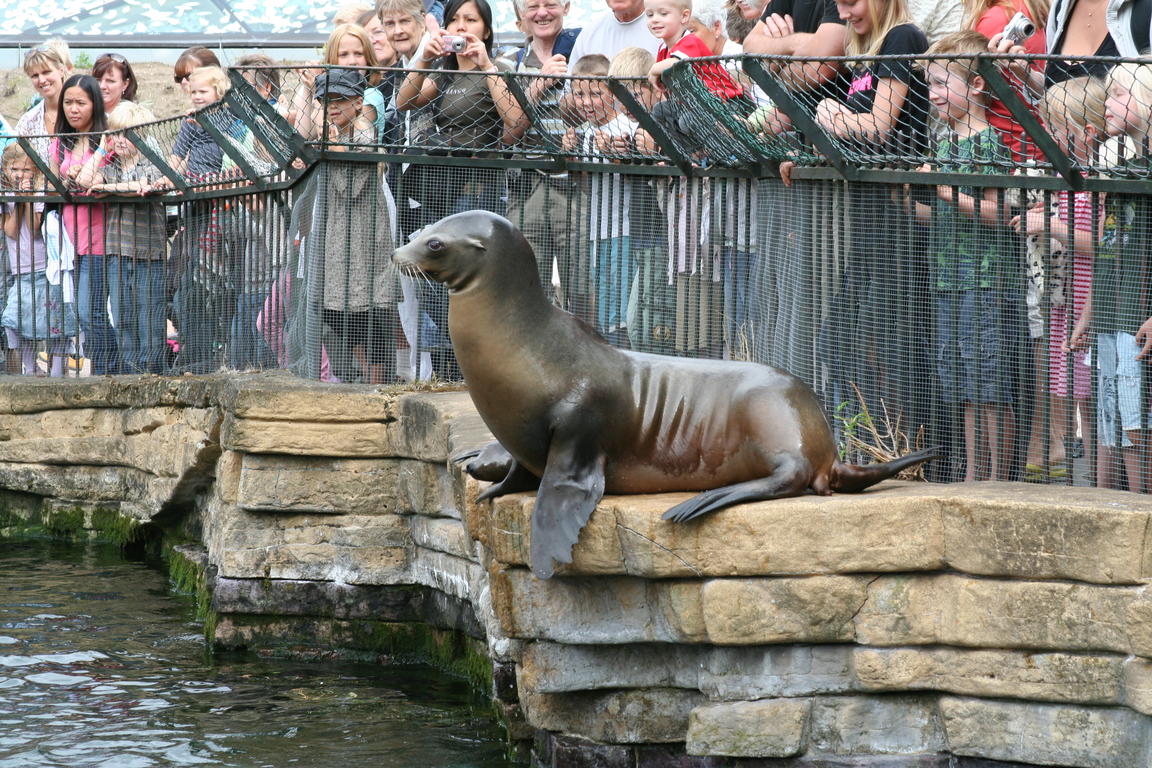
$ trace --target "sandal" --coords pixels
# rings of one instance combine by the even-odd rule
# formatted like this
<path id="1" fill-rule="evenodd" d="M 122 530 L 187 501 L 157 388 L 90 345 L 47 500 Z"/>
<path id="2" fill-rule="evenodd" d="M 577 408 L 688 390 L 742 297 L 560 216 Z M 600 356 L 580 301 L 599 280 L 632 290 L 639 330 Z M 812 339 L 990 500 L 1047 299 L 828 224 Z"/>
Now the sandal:
<path id="1" fill-rule="evenodd" d="M 1024 481 L 1031 483 L 1045 483 L 1048 478 L 1048 473 L 1045 467 L 1039 464 L 1025 463 Z"/>

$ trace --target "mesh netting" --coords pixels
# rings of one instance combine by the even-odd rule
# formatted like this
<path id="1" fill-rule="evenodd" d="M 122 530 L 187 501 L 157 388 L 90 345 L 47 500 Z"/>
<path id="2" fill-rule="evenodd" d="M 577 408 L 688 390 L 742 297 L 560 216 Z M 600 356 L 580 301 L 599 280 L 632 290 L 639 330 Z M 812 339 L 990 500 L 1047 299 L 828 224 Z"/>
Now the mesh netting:
<path id="1" fill-rule="evenodd" d="M 5 157 L 3 180 L 7 260 L 4 314 L 11 372 L 63 375 L 206 372 L 221 369 L 282 368 L 327 381 L 377 383 L 460 376 L 447 330 L 448 293 L 440 284 L 399 275 L 389 259 L 393 247 L 445 215 L 478 208 L 508 216 L 534 248 L 541 286 L 555 303 L 585 320 L 612 345 L 643 352 L 756 361 L 786 368 L 811 384 L 822 399 L 848 459 L 865 461 L 938 444 L 946 456 L 926 468 L 929 479 L 1001 478 L 1145 488 L 1149 399 L 1143 347 L 1152 329 L 1148 116 L 1152 112 L 1147 63 L 1105 60 L 1108 80 L 1069 79 L 1046 87 L 1033 76 L 1065 60 L 920 56 L 808 61 L 776 58 L 691 59 L 666 70 L 658 84 L 636 73 L 553 75 L 442 71 L 435 62 L 423 71 L 269 67 L 233 70 L 227 95 L 186 117 L 135 124 L 104 136 L 25 137 Z M 867 103 L 852 100 L 866 87 L 876 91 Z"/>

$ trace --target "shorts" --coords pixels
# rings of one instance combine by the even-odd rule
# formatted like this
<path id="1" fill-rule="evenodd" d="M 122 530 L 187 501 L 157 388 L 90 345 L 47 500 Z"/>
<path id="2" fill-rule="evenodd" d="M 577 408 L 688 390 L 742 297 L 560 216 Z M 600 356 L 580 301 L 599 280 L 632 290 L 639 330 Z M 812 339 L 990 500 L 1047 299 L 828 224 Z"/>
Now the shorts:
<path id="1" fill-rule="evenodd" d="M 1117 431 L 1121 433 L 1122 447 L 1133 447 L 1127 431 L 1145 428 L 1149 421 L 1143 422 L 1140 405 L 1144 362 L 1135 358 L 1141 349 L 1131 334 L 1119 332 L 1097 335 L 1098 394 L 1097 409 L 1098 441 L 1103 446 L 1116 446 Z"/>
<path id="2" fill-rule="evenodd" d="M 992 404 L 1010 402 L 1005 373 L 1005 343 L 1000 292 L 989 289 L 947 292 L 936 296 L 936 366 L 943 399 L 949 403 L 966 402 Z"/>

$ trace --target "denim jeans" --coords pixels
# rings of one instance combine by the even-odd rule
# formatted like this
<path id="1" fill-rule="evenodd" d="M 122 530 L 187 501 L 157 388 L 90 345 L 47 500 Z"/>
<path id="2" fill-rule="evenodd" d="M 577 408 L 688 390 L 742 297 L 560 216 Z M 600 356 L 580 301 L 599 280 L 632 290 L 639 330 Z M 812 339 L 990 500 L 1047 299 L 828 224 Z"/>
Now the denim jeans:
<path id="1" fill-rule="evenodd" d="M 266 295 L 260 292 L 242 292 L 237 295 L 235 311 L 231 320 L 228 348 L 228 366 L 236 370 L 275 368 L 277 365 L 275 357 L 257 327 L 257 320 L 265 305 Z"/>
<path id="2" fill-rule="evenodd" d="M 109 287 L 105 255 L 78 255 L 78 266 L 77 306 L 81 328 L 84 334 L 84 353 L 91 363 L 91 375 L 117 374 L 121 370 L 116 338 L 107 311 Z"/>
<path id="3" fill-rule="evenodd" d="M 124 370 L 129 373 L 163 373 L 166 348 L 166 324 L 165 265 L 163 261 L 138 259 L 109 255 L 107 261 L 108 289 L 116 337 Z"/>

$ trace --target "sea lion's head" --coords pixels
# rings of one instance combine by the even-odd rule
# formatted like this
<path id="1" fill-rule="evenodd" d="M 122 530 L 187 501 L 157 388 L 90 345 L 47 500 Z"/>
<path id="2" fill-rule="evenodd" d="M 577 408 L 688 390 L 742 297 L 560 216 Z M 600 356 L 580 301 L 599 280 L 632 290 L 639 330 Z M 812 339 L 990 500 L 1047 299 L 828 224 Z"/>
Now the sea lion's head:
<path id="1" fill-rule="evenodd" d="M 475 210 L 448 216 L 424 228 L 407 244 L 395 250 L 391 260 L 406 274 L 423 276 L 444 284 L 454 291 L 461 291 L 492 275 L 501 279 L 523 272 L 526 263 L 531 266 L 529 274 L 536 276 L 534 256 L 528 243 L 507 219 L 486 211 Z"/>

